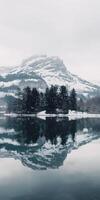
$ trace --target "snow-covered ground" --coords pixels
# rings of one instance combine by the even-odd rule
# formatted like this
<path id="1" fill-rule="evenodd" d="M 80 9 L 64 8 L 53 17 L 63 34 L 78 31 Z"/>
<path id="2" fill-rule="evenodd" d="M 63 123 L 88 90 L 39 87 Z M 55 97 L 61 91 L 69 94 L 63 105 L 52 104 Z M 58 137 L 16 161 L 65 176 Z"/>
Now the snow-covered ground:
<path id="1" fill-rule="evenodd" d="M 70 120 L 76 119 L 87 118 L 100 118 L 100 114 L 92 114 L 84 112 L 83 112 L 69 111 L 68 116 Z"/>
<path id="2" fill-rule="evenodd" d="M 45 120 L 47 116 L 48 117 L 57 117 L 61 118 L 68 117 L 70 121 L 71 120 L 85 118 L 100 118 L 100 114 L 92 114 L 84 112 L 71 111 L 70 110 L 68 114 L 47 114 L 46 111 L 40 111 L 42 112 L 38 112 L 37 114 L 23 114 L 9 113 L 4 113 L 5 116 L 16 117 L 20 116 L 21 117 L 37 117 Z"/>
<path id="3" fill-rule="evenodd" d="M 72 111 L 70 110 L 68 114 L 46 114 L 46 112 L 44 111 L 37 113 L 37 117 L 44 119 L 47 117 L 68 117 L 70 121 L 71 120 L 85 118 L 100 118 L 100 114 L 92 114 L 84 112 Z"/>

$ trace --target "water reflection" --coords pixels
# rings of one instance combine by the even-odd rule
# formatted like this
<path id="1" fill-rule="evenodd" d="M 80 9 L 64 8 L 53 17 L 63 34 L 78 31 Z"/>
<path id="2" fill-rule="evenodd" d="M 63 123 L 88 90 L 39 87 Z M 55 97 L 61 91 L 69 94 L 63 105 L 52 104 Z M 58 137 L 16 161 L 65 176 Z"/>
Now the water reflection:
<path id="1" fill-rule="evenodd" d="M 91 141 L 92 140 L 100 137 L 100 125 L 99 120 L 87 119 L 81 120 L 75 121 L 77 120 L 69 121 L 68 119 L 48 118 L 45 120 L 34 118 L 3 118 L 5 119 L 0 119 L 0 156 L 5 157 L 10 157 L 19 159 L 23 164 L 33 169 L 39 169 L 58 168 L 63 165 L 63 163 L 69 153 L 74 149 Z"/>

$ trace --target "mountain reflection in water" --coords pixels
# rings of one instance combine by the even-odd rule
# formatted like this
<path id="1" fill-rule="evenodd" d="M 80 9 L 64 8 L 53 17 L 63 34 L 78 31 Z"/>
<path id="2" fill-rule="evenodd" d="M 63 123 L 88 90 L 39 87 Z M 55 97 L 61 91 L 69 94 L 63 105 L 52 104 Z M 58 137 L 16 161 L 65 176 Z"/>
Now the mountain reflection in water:
<path id="1" fill-rule="evenodd" d="M 10 118 L 6 117 L 8 118 L 1 118 L 0 121 L 0 157 L 6 158 L 10 157 L 11 158 L 19 159 L 23 164 L 35 170 L 44 170 L 50 168 L 54 169 L 58 168 L 63 165 L 63 163 L 67 156 L 72 150 L 77 148 L 80 146 L 90 142 L 91 140 L 96 139 L 100 137 L 100 125 L 99 120 L 90 119 L 78 120 L 69 121 L 68 119 L 50 118 L 46 118 L 46 120 L 44 120 L 36 118 Z"/>

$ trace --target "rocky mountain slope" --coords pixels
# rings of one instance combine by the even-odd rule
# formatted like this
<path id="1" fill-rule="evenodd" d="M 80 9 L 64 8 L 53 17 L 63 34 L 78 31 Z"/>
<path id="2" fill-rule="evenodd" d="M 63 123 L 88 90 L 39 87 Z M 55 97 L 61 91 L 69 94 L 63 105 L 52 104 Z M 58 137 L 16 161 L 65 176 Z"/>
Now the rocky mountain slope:
<path id="1" fill-rule="evenodd" d="M 100 86 L 95 85 L 87 81 L 82 79 L 76 75 L 73 74 L 69 72 L 61 59 L 57 57 L 49 57 L 45 55 L 40 55 L 42 56 L 34 56 L 24 60 L 20 66 L 15 67 L 7 73 L 3 75 L 0 76 L 0 96 L 2 97 L 6 95 L 4 94 L 8 94 L 15 95 L 17 89 L 19 86 L 22 90 L 25 86 L 35 87 L 41 91 L 45 90 L 46 87 L 51 85 L 55 85 L 55 84 L 59 86 L 64 85 L 70 90 L 70 89 L 75 88 L 75 89 L 79 95 L 89 96 L 88 95 L 94 96 L 99 93 L 100 93 Z"/>

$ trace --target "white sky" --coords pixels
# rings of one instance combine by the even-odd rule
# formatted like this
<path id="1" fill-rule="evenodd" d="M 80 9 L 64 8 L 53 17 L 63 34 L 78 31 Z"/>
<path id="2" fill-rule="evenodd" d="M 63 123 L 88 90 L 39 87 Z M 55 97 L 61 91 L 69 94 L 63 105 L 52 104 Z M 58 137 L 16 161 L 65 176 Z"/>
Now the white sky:
<path id="1" fill-rule="evenodd" d="M 18 65 L 23 59 L 35 54 L 44 54 L 58 56 L 62 58 L 68 69 L 72 72 L 77 74 L 86 79 L 91 80 L 100 81 L 100 0 L 0 0 L 0 66 Z"/>

